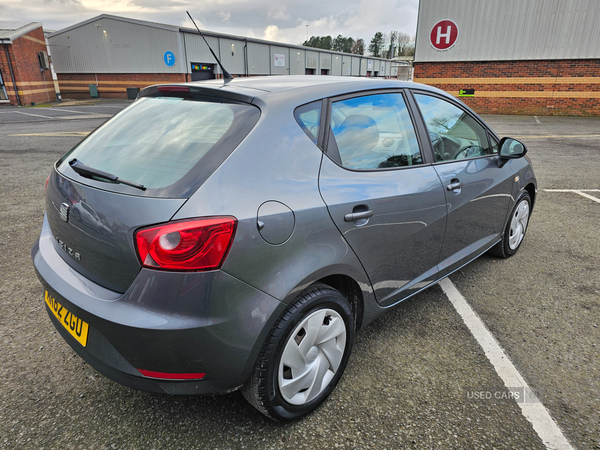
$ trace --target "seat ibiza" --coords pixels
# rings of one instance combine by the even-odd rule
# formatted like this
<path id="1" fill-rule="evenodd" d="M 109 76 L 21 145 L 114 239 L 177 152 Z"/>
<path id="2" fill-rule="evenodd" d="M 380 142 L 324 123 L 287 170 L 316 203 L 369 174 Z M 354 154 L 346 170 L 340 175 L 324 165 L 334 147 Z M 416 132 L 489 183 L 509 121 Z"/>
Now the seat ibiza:
<path id="1" fill-rule="evenodd" d="M 283 76 L 151 86 L 141 91 L 137 100 L 56 161 L 46 184 L 46 212 L 39 240 L 32 249 L 33 263 L 43 287 L 48 316 L 69 345 L 97 371 L 124 385 L 153 392 L 184 395 L 225 393 L 240 388 L 250 403 L 267 416 L 280 421 L 298 420 L 318 407 L 333 391 L 348 361 L 355 332 L 394 305 L 442 279 L 487 251 L 504 258 L 516 253 L 522 242 L 536 195 L 536 180 L 523 143 L 498 136 L 465 105 L 440 90 L 413 83 L 345 77 Z"/>

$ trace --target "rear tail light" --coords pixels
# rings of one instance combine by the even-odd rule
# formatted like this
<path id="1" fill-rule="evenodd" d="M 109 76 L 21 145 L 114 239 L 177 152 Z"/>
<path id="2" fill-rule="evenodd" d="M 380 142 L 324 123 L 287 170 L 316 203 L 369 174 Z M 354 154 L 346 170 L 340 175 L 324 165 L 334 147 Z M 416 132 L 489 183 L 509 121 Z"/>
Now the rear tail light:
<path id="1" fill-rule="evenodd" d="M 219 269 L 224 261 L 232 244 L 237 224 L 235 217 L 225 216 L 223 217 L 212 217 L 168 223 L 139 230 L 135 233 L 135 240 L 138 254 L 142 266 L 155 269 L 182 271 L 203 271 Z"/>

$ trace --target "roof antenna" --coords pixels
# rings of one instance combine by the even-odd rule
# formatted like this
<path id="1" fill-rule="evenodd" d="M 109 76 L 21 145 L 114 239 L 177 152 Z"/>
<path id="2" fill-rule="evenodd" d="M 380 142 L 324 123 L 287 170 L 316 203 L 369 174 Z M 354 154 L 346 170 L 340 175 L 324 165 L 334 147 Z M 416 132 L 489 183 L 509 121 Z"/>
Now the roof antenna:
<path id="1" fill-rule="evenodd" d="M 208 47 L 212 55 L 220 66 L 224 79 L 224 84 L 226 84 L 231 80 L 233 79 L 232 75 L 225 69 L 220 61 L 217 57 L 207 41 L 202 33 L 196 24 L 194 20 L 188 11 L 186 11 L 187 14 L 192 21 L 200 35 L 201 36 Z"/>

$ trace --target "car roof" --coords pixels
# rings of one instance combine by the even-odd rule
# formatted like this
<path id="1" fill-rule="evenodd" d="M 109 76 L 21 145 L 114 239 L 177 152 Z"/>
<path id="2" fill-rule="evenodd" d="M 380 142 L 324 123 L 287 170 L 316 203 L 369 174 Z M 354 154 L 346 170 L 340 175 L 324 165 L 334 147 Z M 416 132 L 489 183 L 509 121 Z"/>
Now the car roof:
<path id="1" fill-rule="evenodd" d="M 406 88 L 424 90 L 449 98 L 453 98 L 447 93 L 434 87 L 412 82 L 374 77 L 327 76 L 307 75 L 271 75 L 273 76 L 239 77 L 228 80 L 218 79 L 198 81 L 183 83 L 174 83 L 178 86 L 188 86 L 198 93 L 203 92 L 207 96 L 255 104 L 261 108 L 278 103 L 282 103 L 290 106 L 301 105 L 325 98 L 331 98 L 344 95 L 387 89 L 399 89 Z M 148 86 L 140 92 L 139 97 L 163 95 L 165 91 L 161 90 L 161 86 L 172 86 L 175 93 L 176 89 L 173 83 L 166 83 L 158 85 Z"/>
<path id="2" fill-rule="evenodd" d="M 276 92 L 286 90 L 313 88 L 318 88 L 335 84 L 342 84 L 346 87 L 357 86 L 363 87 L 367 85 L 372 86 L 375 84 L 388 84 L 393 83 L 395 87 L 399 82 L 396 80 L 388 80 L 380 78 L 353 77 L 331 76 L 298 75 L 284 75 L 278 76 L 242 77 L 232 79 L 225 85 L 230 88 L 241 87 L 255 89 L 267 92 Z M 218 86 L 223 85 L 223 79 L 200 82 L 193 82 L 187 84 L 196 84 Z"/>
<path id="3" fill-rule="evenodd" d="M 282 75 L 280 76 L 241 77 L 225 82 L 221 79 L 190 82 L 184 84 L 200 88 L 206 88 L 260 98 L 265 101 L 282 92 L 288 99 L 294 98 L 300 104 L 305 97 L 308 102 L 310 98 L 322 98 L 360 91 L 383 89 L 415 88 L 417 87 L 433 91 L 431 87 L 411 82 L 380 78 L 306 75 Z"/>

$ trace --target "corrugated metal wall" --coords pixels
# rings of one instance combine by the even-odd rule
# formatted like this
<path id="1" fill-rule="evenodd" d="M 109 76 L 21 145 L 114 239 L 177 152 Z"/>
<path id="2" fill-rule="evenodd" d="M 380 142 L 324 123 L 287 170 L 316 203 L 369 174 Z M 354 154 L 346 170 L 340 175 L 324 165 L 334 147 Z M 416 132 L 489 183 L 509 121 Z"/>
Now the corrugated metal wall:
<path id="1" fill-rule="evenodd" d="M 115 19 L 103 18 L 48 38 L 53 54 L 53 63 L 57 72 L 64 73 L 163 73 L 168 72 L 179 73 L 183 72 L 185 62 L 181 52 L 180 35 L 175 27 L 173 31 Z M 166 51 L 172 51 L 177 63 L 171 68 L 166 65 L 163 58 Z"/>
<path id="2" fill-rule="evenodd" d="M 553 59 L 577 59 L 600 58 L 600 2 L 596 0 L 513 0 L 493 1 L 471 0 L 421 0 L 419 8 L 415 62 L 440 61 L 532 60 Z M 459 31 L 458 39 L 453 47 L 445 51 L 437 51 L 431 46 L 429 37 L 433 26 L 442 19 L 450 19 L 457 24 Z"/>
<path id="3" fill-rule="evenodd" d="M 212 55 L 209 48 L 199 34 L 183 33 L 184 38 L 185 52 L 187 56 L 186 67 L 186 72 L 190 72 L 191 63 L 216 64 L 216 60 Z M 208 42 L 215 52 L 218 57 L 220 57 L 219 52 L 219 39 L 211 36 L 205 36 Z M 220 69 L 217 64 L 215 71 L 217 73 L 221 73 Z"/>
<path id="4" fill-rule="evenodd" d="M 305 75 L 306 53 L 304 50 L 291 49 L 290 52 L 291 53 L 290 60 L 290 75 Z"/>
<path id="5" fill-rule="evenodd" d="M 242 40 L 223 38 L 218 38 L 219 44 L 220 60 L 227 71 L 233 74 L 245 74 L 245 70 L 244 63 L 245 59 L 244 52 L 244 48 L 245 42 Z M 194 61 L 197 62 L 205 62 L 203 61 Z"/>
<path id="6" fill-rule="evenodd" d="M 271 75 L 288 75 L 290 71 L 289 65 L 290 51 L 289 47 L 284 47 L 270 45 L 270 53 Z"/>
<path id="7" fill-rule="evenodd" d="M 361 57 L 352 57 L 352 63 L 351 75 L 354 76 L 360 76 Z"/>
<path id="8" fill-rule="evenodd" d="M 82 73 L 86 74 L 121 73 L 168 73 L 179 74 L 191 72 L 191 63 L 215 64 L 215 73 L 222 73 L 207 45 L 199 34 L 187 29 L 107 15 L 103 15 L 60 31 L 48 38 L 52 50 L 53 62 L 57 73 Z M 257 42 L 226 35 L 205 35 L 206 39 L 229 72 L 236 75 L 306 74 L 306 69 L 313 69 L 315 74 L 320 75 L 322 69 L 330 75 L 357 76 L 366 76 L 367 59 L 361 56 L 337 53 L 318 49 L 310 50 L 266 42 Z M 164 63 L 165 54 L 170 50 L 175 58 L 175 64 L 171 67 Z M 381 64 L 380 60 L 374 60 L 374 64 Z"/>
<path id="9" fill-rule="evenodd" d="M 319 53 L 315 51 L 306 51 L 306 68 L 318 70 Z"/>
<path id="10" fill-rule="evenodd" d="M 344 54 L 343 56 L 342 54 L 342 76 L 351 76 L 352 74 L 352 57 L 353 56 Z"/>
<path id="11" fill-rule="evenodd" d="M 270 75 L 270 55 L 269 46 L 264 44 L 260 44 L 252 42 L 248 42 L 247 46 L 248 62 L 248 73 L 251 75 Z"/>
<path id="12" fill-rule="evenodd" d="M 363 58 L 361 59 L 360 70 L 360 76 L 366 76 L 367 72 L 367 61 L 369 61 L 365 58 Z"/>
<path id="13" fill-rule="evenodd" d="M 332 66 L 331 75 L 337 76 L 341 76 L 342 72 L 342 59 L 341 55 L 335 55 L 332 59 Z"/>
<path id="14" fill-rule="evenodd" d="M 332 54 L 330 53 L 320 53 L 320 67 L 321 71 L 318 73 L 321 74 L 323 70 L 328 70 L 327 74 L 331 75 L 331 69 L 332 65 L 331 62 Z"/>
<path id="15" fill-rule="evenodd" d="M 412 67 L 408 65 L 404 66 L 400 66 L 392 68 L 392 76 L 396 76 L 400 80 L 407 81 L 411 80 L 412 71 Z M 393 69 L 397 69 L 395 74 Z"/>

